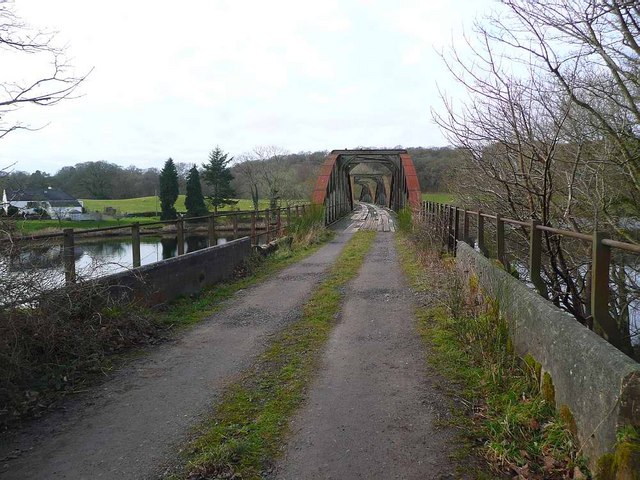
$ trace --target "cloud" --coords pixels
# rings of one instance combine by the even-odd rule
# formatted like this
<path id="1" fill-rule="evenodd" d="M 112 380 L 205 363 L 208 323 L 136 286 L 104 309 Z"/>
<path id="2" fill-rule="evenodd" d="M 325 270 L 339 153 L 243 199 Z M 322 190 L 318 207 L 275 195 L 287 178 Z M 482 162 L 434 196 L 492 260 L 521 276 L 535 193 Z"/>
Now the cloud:
<path id="1" fill-rule="evenodd" d="M 292 151 L 363 145 L 443 145 L 444 139 L 429 119 L 429 106 L 438 102 L 435 80 L 448 78 L 434 50 L 447 44 L 460 25 L 489 3 L 468 0 L 396 1 L 328 0 L 322 2 L 213 0 L 176 2 L 143 0 L 132 2 L 116 1 L 105 4 L 75 0 L 34 0 L 17 4 L 21 15 L 30 23 L 59 31 L 59 42 L 68 43 L 73 62 L 79 72 L 96 69 L 80 90 L 85 96 L 50 109 L 22 109 L 14 116 L 33 125 L 50 125 L 38 132 L 14 134 L 1 141 L 0 162 L 18 160 L 21 170 L 54 170 L 80 161 L 103 160 L 142 166 L 157 166 L 170 155 L 179 161 L 200 162 L 215 143 L 237 155 L 257 144 L 278 144 Z M 4 58 L 2 70 L 29 75 L 31 66 L 24 64 L 13 70 Z"/>

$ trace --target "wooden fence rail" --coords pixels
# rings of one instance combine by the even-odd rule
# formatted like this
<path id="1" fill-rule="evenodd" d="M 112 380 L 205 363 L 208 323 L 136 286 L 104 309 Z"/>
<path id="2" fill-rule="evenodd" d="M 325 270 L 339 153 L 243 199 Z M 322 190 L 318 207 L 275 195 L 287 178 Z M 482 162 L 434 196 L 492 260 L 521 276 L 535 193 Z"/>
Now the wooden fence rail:
<path id="1" fill-rule="evenodd" d="M 240 230 L 240 219 L 250 219 L 249 236 L 255 244 L 260 235 L 266 235 L 267 242 L 284 234 L 285 226 L 282 222 L 282 212 L 285 212 L 287 229 L 291 225 L 292 219 L 305 215 L 311 204 L 297 204 L 292 211 L 291 206 L 275 209 L 226 212 L 221 212 L 199 217 L 181 218 L 174 220 L 127 224 L 121 226 L 76 230 L 68 228 L 59 233 L 55 233 L 16 237 L 9 237 L 0 239 L 0 243 L 14 243 L 56 238 L 61 238 L 63 246 L 63 261 L 66 284 L 75 283 L 77 275 L 75 265 L 75 242 L 78 237 L 90 235 L 100 232 L 120 230 L 129 230 L 124 235 L 130 235 L 132 247 L 132 264 L 134 268 L 141 266 L 141 252 L 140 247 L 141 227 L 145 227 L 161 225 L 174 225 L 176 230 L 177 248 L 177 255 L 184 255 L 185 235 L 185 222 L 206 222 L 207 230 L 208 246 L 215 246 L 217 234 L 221 232 L 219 218 L 231 217 L 232 236 L 237 237 Z M 261 216 L 263 220 L 261 226 L 259 222 Z"/>
<path id="2" fill-rule="evenodd" d="M 609 310 L 611 257 L 613 248 L 635 254 L 640 254 L 640 245 L 613 240 L 605 237 L 605 232 L 595 231 L 590 234 L 556 228 L 541 224 L 538 220 L 523 221 L 504 217 L 498 214 L 488 214 L 479 210 L 466 210 L 452 205 L 426 201 L 421 206 L 416 218 L 434 228 L 436 233 L 435 237 L 442 240 L 442 245 L 447 247 L 448 251 L 455 253 L 455 246 L 457 241 L 471 242 L 469 232 L 469 217 L 476 217 L 477 248 L 484 256 L 489 256 L 485 241 L 485 219 L 493 220 L 496 230 L 496 258 L 508 269 L 505 240 L 505 224 L 520 226 L 529 230 L 529 239 L 528 266 L 531 282 L 538 292 L 546 298 L 548 293 L 542 274 L 543 232 L 577 239 L 591 243 L 591 273 L 590 302 L 593 324 L 599 326 L 605 338 L 616 347 L 621 348 L 623 344 L 619 329 Z"/>

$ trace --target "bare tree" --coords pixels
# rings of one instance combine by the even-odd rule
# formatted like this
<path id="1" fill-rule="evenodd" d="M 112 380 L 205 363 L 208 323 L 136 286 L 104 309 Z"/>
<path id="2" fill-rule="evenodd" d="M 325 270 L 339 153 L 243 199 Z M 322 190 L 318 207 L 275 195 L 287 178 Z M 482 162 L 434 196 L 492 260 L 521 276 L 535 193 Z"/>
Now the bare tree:
<path id="1" fill-rule="evenodd" d="M 264 184 L 268 194 L 271 209 L 278 208 L 279 201 L 285 188 L 287 176 L 283 159 L 290 153 L 281 147 L 270 145 L 272 146 L 258 146 L 253 149 L 252 155 L 256 162 L 259 176 Z"/>
<path id="2" fill-rule="evenodd" d="M 638 102 L 640 64 L 637 45 L 639 19 L 637 2 L 617 1 L 609 2 L 550 0 L 541 8 L 540 2 L 529 0 L 503 0 L 507 15 L 496 15 L 476 25 L 475 40 L 467 40 L 473 56 L 465 59 L 455 49 L 442 57 L 453 76 L 467 90 L 468 98 L 459 104 L 443 96 L 444 113 L 434 112 L 434 117 L 452 143 L 467 153 L 454 180 L 454 185 L 466 205 L 496 212 L 524 221 L 535 219 L 545 224 L 576 230 L 588 230 L 605 226 L 632 241 L 635 237 L 623 228 L 624 215 L 638 216 L 640 201 L 639 177 L 640 153 Z M 588 246 L 544 232 L 545 261 L 543 272 L 547 297 L 557 305 L 569 311 L 586 325 L 593 328 L 588 296 L 590 270 Z M 610 306 L 619 331 L 610 341 L 628 353 L 632 349 L 628 307 L 638 295 L 630 293 L 629 280 L 619 280 L 630 271 L 623 265 L 618 265 L 615 290 L 624 294 L 619 304 Z M 527 228 L 509 230 L 511 256 L 519 266 L 526 265 Z"/>
<path id="3" fill-rule="evenodd" d="M 18 129 L 33 130 L 33 128 L 16 121 L 8 121 L 6 117 L 24 105 L 50 106 L 72 97 L 79 84 L 86 78 L 89 73 L 79 76 L 75 76 L 69 72 L 70 67 L 65 59 L 65 49 L 55 45 L 55 33 L 34 30 L 19 18 L 15 13 L 12 6 L 4 0 L 0 0 L 0 50 L 7 59 L 14 55 L 29 56 L 40 61 L 44 61 L 50 64 L 48 73 L 28 80 L 14 81 L 6 81 L 0 85 L 0 138 Z"/>
<path id="4" fill-rule="evenodd" d="M 543 9 L 536 0 L 502 0 L 509 13 L 505 18 L 493 17 L 491 23 L 492 29 L 486 29 L 489 39 L 510 49 L 535 68 L 551 77 L 572 103 L 570 117 L 583 125 L 581 135 L 599 144 L 599 154 L 590 160 L 594 175 L 604 166 L 607 174 L 624 183 L 624 188 L 618 188 L 612 202 L 598 194 L 613 192 L 595 188 L 589 197 L 595 201 L 594 206 L 608 226 L 629 241 L 637 241 L 620 226 L 620 216 L 629 215 L 640 216 L 640 6 L 636 0 L 610 0 L 606 1 L 584 0 L 546 0 Z"/>
<path id="5" fill-rule="evenodd" d="M 250 193 L 254 210 L 259 210 L 259 194 L 261 183 L 261 169 L 259 164 L 259 160 L 255 159 L 253 155 L 249 154 L 244 154 L 238 157 L 238 163 L 236 163 L 235 168 L 240 174 L 242 183 L 249 186 Z"/>

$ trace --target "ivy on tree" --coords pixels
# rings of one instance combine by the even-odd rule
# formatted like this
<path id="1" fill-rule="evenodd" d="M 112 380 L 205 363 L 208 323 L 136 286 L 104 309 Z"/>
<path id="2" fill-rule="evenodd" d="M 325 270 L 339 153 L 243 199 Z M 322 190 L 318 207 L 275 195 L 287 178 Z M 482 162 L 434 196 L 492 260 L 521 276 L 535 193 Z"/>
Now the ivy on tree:
<path id="1" fill-rule="evenodd" d="M 173 160 L 169 157 L 161 171 L 159 179 L 160 183 L 160 190 L 159 194 L 161 206 L 161 220 L 171 220 L 177 218 L 177 213 L 174 205 L 178 197 L 179 191 L 177 170 Z"/>
<path id="2" fill-rule="evenodd" d="M 220 147 L 216 145 L 216 148 L 210 152 L 208 162 L 203 164 L 203 176 L 204 180 L 211 188 L 211 193 L 207 198 L 217 213 L 219 207 L 226 205 L 232 205 L 238 202 L 230 198 L 236 194 L 230 183 L 234 178 L 228 165 L 232 162 L 233 157 L 229 158 L 227 153 L 224 153 Z"/>
<path id="3" fill-rule="evenodd" d="M 200 176 L 197 167 L 194 165 L 189 171 L 186 180 L 186 193 L 185 204 L 187 211 L 187 216 L 192 217 L 204 216 L 209 212 L 205 204 L 200 182 Z"/>

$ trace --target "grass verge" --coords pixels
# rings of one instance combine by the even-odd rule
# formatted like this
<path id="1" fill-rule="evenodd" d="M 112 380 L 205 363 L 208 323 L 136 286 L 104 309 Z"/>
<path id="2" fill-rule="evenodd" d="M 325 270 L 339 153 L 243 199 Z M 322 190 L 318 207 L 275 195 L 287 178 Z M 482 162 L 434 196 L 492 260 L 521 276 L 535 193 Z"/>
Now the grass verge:
<path id="1" fill-rule="evenodd" d="M 584 459 L 578 456 L 578 448 L 569 428 L 541 389 L 540 371 L 533 362 L 521 359 L 513 352 L 509 339 L 507 322 L 499 313 L 497 306 L 488 300 L 481 304 L 465 297 L 464 288 L 453 269 L 453 260 L 420 249 L 405 235 L 398 235 L 398 248 L 403 267 L 416 291 L 423 294 L 425 304 L 417 309 L 419 333 L 429 348 L 429 363 L 440 373 L 454 382 L 451 391 L 466 407 L 457 412 L 452 421 L 463 432 L 467 452 L 471 449 L 485 457 L 494 473 L 520 479 L 587 478 L 589 474 Z M 478 473 L 476 478 L 487 478 Z"/>
<path id="2" fill-rule="evenodd" d="M 235 383 L 228 387 L 214 413 L 202 426 L 192 444 L 186 449 L 187 463 L 184 471 L 172 478 L 241 478 L 245 480 L 263 478 L 263 474 L 269 471 L 284 442 L 290 416 L 301 403 L 339 310 L 342 298 L 341 290 L 347 282 L 355 277 L 375 237 L 375 232 L 358 232 L 350 240 L 332 268 L 327 279 L 317 288 L 303 308 L 301 319 L 281 333 L 260 357 L 254 366 Z"/>

